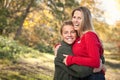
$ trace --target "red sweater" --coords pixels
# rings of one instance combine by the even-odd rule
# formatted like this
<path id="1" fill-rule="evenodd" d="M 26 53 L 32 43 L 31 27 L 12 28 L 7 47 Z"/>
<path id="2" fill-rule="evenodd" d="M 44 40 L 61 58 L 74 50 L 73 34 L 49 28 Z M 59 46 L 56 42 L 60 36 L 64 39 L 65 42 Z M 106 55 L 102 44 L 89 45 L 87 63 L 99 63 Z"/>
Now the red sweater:
<path id="1" fill-rule="evenodd" d="M 97 34 L 91 31 L 90 31 L 86 33 L 80 38 L 76 39 L 75 43 L 73 45 L 73 52 L 74 56 L 70 56 L 70 54 L 67 58 L 67 64 L 68 66 L 74 64 L 87 66 L 95 68 L 98 68 L 100 65 L 100 57 L 103 53 L 103 50 L 102 45 L 97 35 L 95 35 Z"/>

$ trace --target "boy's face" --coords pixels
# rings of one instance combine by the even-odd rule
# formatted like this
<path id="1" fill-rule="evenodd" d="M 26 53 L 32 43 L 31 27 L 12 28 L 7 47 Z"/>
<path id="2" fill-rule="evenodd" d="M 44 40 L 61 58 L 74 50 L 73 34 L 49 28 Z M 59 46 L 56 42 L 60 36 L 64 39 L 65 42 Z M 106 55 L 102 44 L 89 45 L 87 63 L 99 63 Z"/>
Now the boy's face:
<path id="1" fill-rule="evenodd" d="M 69 44 L 72 44 L 76 39 L 76 32 L 73 26 L 69 25 L 65 25 L 62 30 L 62 37 L 65 42 Z"/>

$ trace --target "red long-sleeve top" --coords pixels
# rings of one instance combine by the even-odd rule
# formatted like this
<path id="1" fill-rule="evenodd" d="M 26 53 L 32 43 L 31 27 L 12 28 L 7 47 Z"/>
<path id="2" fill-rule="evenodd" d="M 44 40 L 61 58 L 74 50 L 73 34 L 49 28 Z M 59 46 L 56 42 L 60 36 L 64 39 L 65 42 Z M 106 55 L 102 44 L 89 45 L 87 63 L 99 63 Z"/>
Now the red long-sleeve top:
<path id="1" fill-rule="evenodd" d="M 74 64 L 87 66 L 95 68 L 98 68 L 100 65 L 100 57 L 103 53 L 103 50 L 102 45 L 97 35 L 95 35 L 97 34 L 91 31 L 90 31 L 88 32 L 87 32 L 84 34 L 83 35 L 81 38 L 77 38 L 74 44 L 73 45 L 73 52 L 74 56 L 70 56 L 70 54 L 67 58 L 67 64 L 68 66 Z"/>

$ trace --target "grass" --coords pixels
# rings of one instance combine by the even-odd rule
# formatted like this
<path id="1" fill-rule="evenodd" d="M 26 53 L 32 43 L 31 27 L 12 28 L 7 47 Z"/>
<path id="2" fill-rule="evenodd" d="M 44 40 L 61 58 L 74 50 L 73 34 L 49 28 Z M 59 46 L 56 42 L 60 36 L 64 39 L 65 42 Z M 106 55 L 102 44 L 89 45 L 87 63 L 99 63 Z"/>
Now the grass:
<path id="1" fill-rule="evenodd" d="M 51 54 L 46 53 L 42 53 L 37 50 L 35 50 L 29 47 L 24 46 L 13 40 L 11 40 L 7 38 L 0 36 L 0 80 L 53 80 L 54 68 L 53 62 L 54 58 L 55 57 Z"/>
<path id="2" fill-rule="evenodd" d="M 54 70 L 54 56 L 52 54 L 46 53 L 42 53 L 29 47 L 24 46 L 12 40 L 7 39 L 0 36 L 0 80 L 53 80 Z M 106 76 L 106 80 L 115 80 L 119 80 L 120 79 L 119 74 L 120 76 L 120 58 L 119 54 L 117 55 L 115 55 L 114 51 L 112 52 L 109 45 L 108 44 L 108 49 L 105 50 L 105 58 L 107 58 L 106 63 L 107 69 Z M 111 78 L 110 76 L 113 76 L 112 79 Z"/>
<path id="3" fill-rule="evenodd" d="M 23 56 L 21 56 L 18 60 L 17 58 L 15 63 L 8 60 L 6 59 L 5 61 L 4 59 L 0 60 L 0 79 L 3 80 L 53 80 L 54 67 L 53 62 L 54 57 L 52 55 L 48 54 L 43 53 L 45 54 L 42 57 L 41 55 L 43 54 L 38 55 L 38 53 L 35 57 L 35 54 L 27 54 Z M 30 56 L 34 55 L 34 57 L 32 57 Z M 46 56 L 48 55 L 49 57 Z M 36 57 L 37 56 L 39 57 Z"/>

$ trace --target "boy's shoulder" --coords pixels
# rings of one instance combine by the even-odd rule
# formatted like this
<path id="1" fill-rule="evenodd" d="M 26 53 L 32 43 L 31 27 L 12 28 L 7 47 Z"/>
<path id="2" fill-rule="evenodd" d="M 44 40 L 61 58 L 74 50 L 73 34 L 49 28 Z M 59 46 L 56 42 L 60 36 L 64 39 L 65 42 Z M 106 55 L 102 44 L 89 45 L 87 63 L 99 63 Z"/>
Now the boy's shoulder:
<path id="1" fill-rule="evenodd" d="M 65 45 L 61 44 L 61 45 L 58 49 L 57 53 L 60 54 L 71 54 L 72 53 L 72 49 L 70 45 Z"/>

